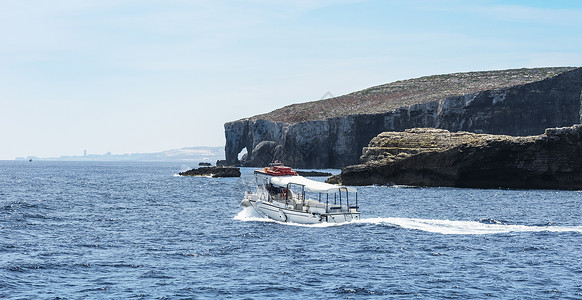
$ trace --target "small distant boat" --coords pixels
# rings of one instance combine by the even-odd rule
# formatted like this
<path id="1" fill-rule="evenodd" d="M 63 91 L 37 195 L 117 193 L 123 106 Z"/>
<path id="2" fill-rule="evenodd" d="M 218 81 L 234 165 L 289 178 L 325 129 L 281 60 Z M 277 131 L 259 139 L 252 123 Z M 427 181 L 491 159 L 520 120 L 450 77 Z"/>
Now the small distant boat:
<path id="1" fill-rule="evenodd" d="M 305 224 L 330 223 L 342 223 L 361 219 L 358 205 L 357 190 L 353 187 L 339 186 L 311 180 L 298 175 L 293 169 L 280 163 L 275 163 L 263 169 L 254 171 L 257 187 L 256 192 L 246 192 L 241 204 L 244 207 L 251 207 L 262 216 L 278 221 Z"/>

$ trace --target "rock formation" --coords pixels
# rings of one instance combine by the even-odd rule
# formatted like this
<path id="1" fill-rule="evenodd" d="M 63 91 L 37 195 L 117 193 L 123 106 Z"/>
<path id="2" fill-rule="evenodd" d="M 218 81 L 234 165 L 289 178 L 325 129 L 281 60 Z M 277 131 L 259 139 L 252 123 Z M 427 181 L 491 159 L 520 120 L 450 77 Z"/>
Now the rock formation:
<path id="1" fill-rule="evenodd" d="M 402 131 L 409 128 L 428 127 L 458 131 L 523 136 L 541 134 L 546 128 L 569 126 L 580 122 L 582 83 L 582 68 L 545 68 L 449 74 L 425 77 L 383 85 L 340 97 L 288 106 L 270 113 L 225 124 L 226 147 L 225 145 L 226 165 L 263 166 L 276 159 L 296 168 L 338 168 L 358 163 L 362 150 L 372 138 L 384 131 Z M 237 155 L 246 147 L 247 155 L 240 161 Z"/>
<path id="2" fill-rule="evenodd" d="M 328 182 L 350 185 L 392 184 L 422 186 L 443 186 L 489 188 L 582 189 L 582 125 L 578 124 L 571 127 L 546 129 L 544 134 L 524 137 L 516 137 L 501 135 L 478 134 L 465 132 L 452 133 L 446 130 L 424 128 L 407 130 L 403 132 L 385 132 L 372 139 L 368 147 L 364 148 L 362 159 L 365 163 L 344 168 L 341 174 L 328 179 Z"/>
<path id="3" fill-rule="evenodd" d="M 332 176 L 332 173 L 326 172 L 312 171 L 308 171 L 296 170 L 297 174 L 304 177 L 328 177 Z"/>
<path id="4" fill-rule="evenodd" d="M 240 177 L 241 175 L 240 169 L 235 167 L 230 167 L 221 166 L 217 167 L 201 167 L 197 169 L 193 169 L 183 172 L 178 173 L 181 176 L 199 176 L 222 177 Z"/>

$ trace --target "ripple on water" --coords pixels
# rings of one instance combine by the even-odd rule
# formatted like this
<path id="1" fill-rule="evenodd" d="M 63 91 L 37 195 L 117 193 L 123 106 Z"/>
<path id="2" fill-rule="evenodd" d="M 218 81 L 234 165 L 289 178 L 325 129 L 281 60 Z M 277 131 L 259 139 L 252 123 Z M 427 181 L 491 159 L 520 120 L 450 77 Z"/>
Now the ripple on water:
<path id="1" fill-rule="evenodd" d="M 36 162 L 32 165 L 0 162 L 0 175 L 4 179 L 0 199 L 0 256 L 6 259 L 0 264 L 0 296 L 16 298 L 169 298 L 247 298 L 251 299 L 344 298 L 535 298 L 539 297 L 580 298 L 582 288 L 577 279 L 582 272 L 582 229 L 579 214 L 582 193 L 566 191 L 507 191 L 440 188 L 361 187 L 359 197 L 363 220 L 338 226 L 301 226 L 271 222 L 245 215 L 239 205 L 245 189 L 252 188 L 252 169 L 243 169 L 243 179 L 221 179 L 172 177 L 184 166 L 161 163 L 88 163 Z"/>

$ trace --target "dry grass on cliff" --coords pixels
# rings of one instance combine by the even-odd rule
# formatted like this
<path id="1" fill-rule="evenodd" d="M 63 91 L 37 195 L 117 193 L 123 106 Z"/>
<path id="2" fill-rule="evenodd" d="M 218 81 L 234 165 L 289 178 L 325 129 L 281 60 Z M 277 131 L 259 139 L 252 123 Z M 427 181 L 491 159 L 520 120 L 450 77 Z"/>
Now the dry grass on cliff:
<path id="1" fill-rule="evenodd" d="M 460 73 L 430 76 L 395 82 L 370 88 L 342 96 L 323 100 L 290 105 L 265 114 L 254 116 L 253 119 L 263 119 L 286 122 L 299 122 L 313 120 L 323 120 L 329 118 L 354 114 L 370 114 L 387 112 L 405 106 L 441 100 L 451 96 L 462 95 L 479 91 L 497 89 L 534 82 L 574 69 L 566 67 L 556 68 L 516 69 L 509 70 Z"/>

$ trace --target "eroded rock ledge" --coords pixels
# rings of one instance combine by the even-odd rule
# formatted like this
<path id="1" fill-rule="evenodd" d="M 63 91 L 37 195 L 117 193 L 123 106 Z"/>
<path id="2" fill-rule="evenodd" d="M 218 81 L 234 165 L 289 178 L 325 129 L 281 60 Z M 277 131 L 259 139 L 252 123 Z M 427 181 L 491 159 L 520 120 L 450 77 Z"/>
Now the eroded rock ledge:
<path id="1" fill-rule="evenodd" d="M 540 135 L 519 137 L 462 132 L 452 133 L 446 130 L 423 128 L 409 129 L 403 132 L 383 132 L 369 142 L 369 146 L 364 148 L 362 158 L 363 164 L 350 166 L 343 169 L 341 174 L 328 179 L 328 182 L 352 185 L 392 184 L 422 186 L 441 186 L 487 188 L 567 189 L 582 189 L 582 124 L 570 127 L 550 128 Z"/>

